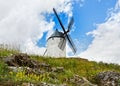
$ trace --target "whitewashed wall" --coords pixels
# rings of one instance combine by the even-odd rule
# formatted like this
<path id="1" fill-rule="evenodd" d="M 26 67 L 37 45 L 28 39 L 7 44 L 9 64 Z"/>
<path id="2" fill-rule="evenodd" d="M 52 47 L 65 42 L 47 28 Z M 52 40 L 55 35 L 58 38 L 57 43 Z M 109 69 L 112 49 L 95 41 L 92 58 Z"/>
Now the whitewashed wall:
<path id="1" fill-rule="evenodd" d="M 64 38 L 60 37 L 54 37 L 49 39 L 48 38 L 47 45 L 47 50 L 46 54 L 47 56 L 56 57 L 66 57 L 66 40 Z M 65 40 L 63 44 L 64 47 L 62 51 L 58 46 L 61 40 L 62 41 Z"/>

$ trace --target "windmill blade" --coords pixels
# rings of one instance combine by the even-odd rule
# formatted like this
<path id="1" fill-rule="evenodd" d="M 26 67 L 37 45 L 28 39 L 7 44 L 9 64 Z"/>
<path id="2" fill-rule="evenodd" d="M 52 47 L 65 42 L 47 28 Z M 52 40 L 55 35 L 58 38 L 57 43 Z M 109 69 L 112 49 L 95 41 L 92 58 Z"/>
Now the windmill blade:
<path id="1" fill-rule="evenodd" d="M 74 18 L 72 17 L 68 25 L 68 31 L 66 32 L 69 32 L 70 31 L 72 26 L 74 22 Z"/>
<path id="2" fill-rule="evenodd" d="M 66 43 L 65 42 L 65 38 L 59 42 L 58 47 L 62 50 L 64 50 Z"/>
<path id="3" fill-rule="evenodd" d="M 68 26 L 68 31 L 65 31 L 65 29 L 60 19 L 57 14 L 56 10 L 53 8 L 53 10 L 62 28 L 64 32 L 65 37 L 68 39 L 68 42 L 71 48 L 75 55 L 76 51 L 76 48 L 72 40 L 68 34 L 66 33 L 70 31 L 72 24 L 73 26 L 74 19 L 72 18 Z M 62 47 L 62 43 L 61 42 L 58 46 L 61 48 Z"/>
<path id="4" fill-rule="evenodd" d="M 64 32 L 65 33 L 66 33 L 65 29 L 60 19 L 57 14 L 56 10 L 53 8 L 53 10 L 61 26 Z"/>
<path id="5" fill-rule="evenodd" d="M 46 49 L 43 55 L 44 57 L 47 51 L 47 49 Z"/>
<path id="6" fill-rule="evenodd" d="M 68 40 L 68 42 L 74 54 L 75 54 L 77 49 L 76 48 L 69 34 L 67 34 L 66 37 Z"/>

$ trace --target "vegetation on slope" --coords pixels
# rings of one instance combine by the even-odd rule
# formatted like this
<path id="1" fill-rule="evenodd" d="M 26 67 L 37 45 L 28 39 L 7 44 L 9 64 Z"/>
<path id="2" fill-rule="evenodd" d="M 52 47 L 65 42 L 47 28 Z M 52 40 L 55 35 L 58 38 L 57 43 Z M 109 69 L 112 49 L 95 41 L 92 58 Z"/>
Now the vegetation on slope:
<path id="1" fill-rule="evenodd" d="M 120 72 L 120 66 L 116 64 L 109 64 L 101 62 L 99 63 L 93 61 L 89 61 L 85 59 L 77 58 L 57 58 L 45 57 L 33 55 L 30 56 L 31 59 L 39 61 L 40 63 L 44 63 L 49 64 L 53 67 L 62 67 L 64 68 L 64 72 L 57 72 L 53 74 L 54 73 L 48 72 L 47 72 L 43 74 L 39 75 L 33 74 L 34 73 L 28 74 L 26 75 L 25 71 L 20 71 L 16 72 L 9 70 L 7 65 L 1 60 L 0 63 L 0 82 L 7 81 L 11 81 L 15 83 L 25 82 L 29 82 L 36 83 L 43 82 L 55 84 L 61 84 L 66 83 L 70 85 L 72 83 L 67 82 L 67 78 L 68 79 L 74 76 L 75 75 L 79 75 L 79 76 L 87 78 L 88 80 L 94 83 L 96 83 L 96 80 L 94 78 L 95 75 L 101 72 L 106 71 L 113 71 Z M 3 58 L 3 56 L 7 56 L 11 54 L 20 53 L 17 51 L 4 49 L 0 49 L 0 57 Z M 50 78 L 53 77 L 54 77 L 54 79 Z"/>
<path id="2" fill-rule="evenodd" d="M 60 76 L 60 74 L 57 76 L 61 78 L 59 79 L 64 79 L 64 77 L 70 77 L 74 75 L 75 74 L 79 75 L 83 77 L 85 77 L 89 80 L 93 82 L 95 82 L 93 78 L 93 76 L 94 76 L 99 73 L 105 71 L 113 71 L 120 72 L 120 66 L 116 64 L 109 64 L 101 62 L 98 63 L 93 61 L 89 61 L 85 59 L 77 58 L 49 58 L 51 57 L 47 58 L 36 56 L 31 56 L 31 58 L 35 59 L 41 62 L 45 62 L 55 67 L 64 67 L 65 71 L 66 70 L 64 75 L 63 72 Z M 63 77 L 60 77 L 61 76 Z"/>

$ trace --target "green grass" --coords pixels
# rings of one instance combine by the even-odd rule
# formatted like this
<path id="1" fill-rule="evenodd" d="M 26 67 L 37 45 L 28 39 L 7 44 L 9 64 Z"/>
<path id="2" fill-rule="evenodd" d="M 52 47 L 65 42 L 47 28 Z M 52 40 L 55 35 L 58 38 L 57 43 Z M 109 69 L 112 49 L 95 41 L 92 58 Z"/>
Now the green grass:
<path id="1" fill-rule="evenodd" d="M 32 82 L 36 83 L 41 82 L 45 82 L 57 84 L 65 83 L 69 84 L 71 83 L 67 82 L 67 79 L 70 78 L 75 75 L 78 75 L 82 77 L 85 77 L 90 81 L 95 83 L 95 79 L 94 81 L 93 76 L 94 76 L 99 73 L 105 71 L 113 71 L 120 72 L 120 66 L 116 64 L 109 64 L 101 62 L 99 63 L 93 61 L 89 61 L 85 59 L 77 58 L 56 58 L 46 57 L 31 55 L 30 58 L 36 60 L 40 62 L 44 62 L 45 63 L 50 64 L 50 66 L 55 67 L 62 67 L 64 68 L 64 72 L 58 73 L 52 73 L 46 72 L 45 74 L 38 76 L 34 75 L 36 74 L 30 75 L 25 75 L 24 70 L 21 74 L 21 72 L 15 73 L 8 70 L 7 66 L 4 62 L 0 61 L 0 80 L 12 80 L 14 82 Z M 0 54 L 1 58 L 3 56 L 7 56 L 11 54 L 20 53 L 17 51 L 12 51 L 14 50 L 10 51 L 12 50 L 1 49 Z M 20 75 L 21 79 L 17 77 L 19 76 L 17 75 Z M 57 79 L 53 79 L 50 77 L 53 77 Z"/>
<path id="2" fill-rule="evenodd" d="M 76 74 L 87 78 L 88 80 L 93 81 L 93 75 L 94 77 L 97 73 L 105 71 L 113 71 L 120 72 L 120 66 L 116 64 L 109 64 L 101 62 L 99 63 L 93 61 L 89 61 L 84 59 L 76 58 L 48 58 L 50 57 L 46 58 L 37 56 L 31 56 L 31 58 L 38 60 L 38 61 L 47 63 L 51 65 L 52 66 L 57 67 L 61 66 L 59 67 L 64 67 L 65 71 L 65 73 L 63 74 L 61 74 L 62 78 L 61 76 L 60 79 L 67 77 L 72 76 Z M 60 76 L 60 74 L 58 75 L 59 76 Z"/>
<path id="3" fill-rule="evenodd" d="M 17 50 L 12 49 L 14 50 L 12 50 L 0 48 L 0 57 L 8 56 L 9 55 L 19 53 L 19 51 Z"/>

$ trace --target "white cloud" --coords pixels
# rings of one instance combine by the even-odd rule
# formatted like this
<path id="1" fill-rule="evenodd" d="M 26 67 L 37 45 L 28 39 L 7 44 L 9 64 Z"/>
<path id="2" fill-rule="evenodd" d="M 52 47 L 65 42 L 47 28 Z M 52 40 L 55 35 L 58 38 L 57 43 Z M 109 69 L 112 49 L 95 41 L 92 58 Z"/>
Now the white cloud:
<path id="1" fill-rule="evenodd" d="M 48 31 L 52 31 L 53 28 L 55 24 L 54 21 L 51 20 L 50 22 L 46 21 L 44 13 L 45 14 L 49 14 L 53 13 L 52 8 L 53 10 L 53 7 L 57 9 L 58 12 L 63 12 L 70 16 L 72 16 L 72 1 L 70 0 L 16 0 L 0 0 L 0 44 L 3 43 L 7 44 L 11 43 L 20 45 L 23 52 L 28 52 L 33 54 L 34 53 L 35 55 L 35 51 L 38 54 L 43 54 L 40 52 L 44 50 L 44 48 L 41 48 L 37 47 L 36 42 L 38 40 L 43 36 L 43 32 Z"/>
<path id="2" fill-rule="evenodd" d="M 115 10 L 120 10 L 120 0 L 118 0 L 118 1 L 115 7 Z"/>
<path id="3" fill-rule="evenodd" d="M 106 22 L 99 24 L 97 26 L 96 30 L 90 32 L 87 34 L 92 34 L 92 35 L 94 38 L 92 42 L 89 46 L 88 49 L 80 54 L 81 57 L 86 58 L 90 60 L 101 61 L 111 63 L 116 63 L 120 64 L 120 10 L 117 9 L 120 9 L 120 0 L 118 0 L 118 3 L 117 3 L 114 11 L 118 10 L 115 13 L 113 12 Z"/>
<path id="4" fill-rule="evenodd" d="M 84 5 L 85 0 L 73 0 L 77 3 L 79 3 L 79 6 L 81 7 L 85 6 Z"/>
<path id="5" fill-rule="evenodd" d="M 38 48 L 40 47 L 36 46 L 36 41 L 34 44 L 33 41 L 30 39 L 28 39 L 24 45 L 24 47 L 22 49 L 24 53 L 32 54 L 39 55 L 43 55 L 46 49 L 45 47 Z"/>
<path id="6" fill-rule="evenodd" d="M 68 41 L 66 44 L 66 57 L 72 57 L 73 56 L 73 53 L 69 45 L 68 46 Z M 72 55 L 70 55 L 71 53 Z"/>

